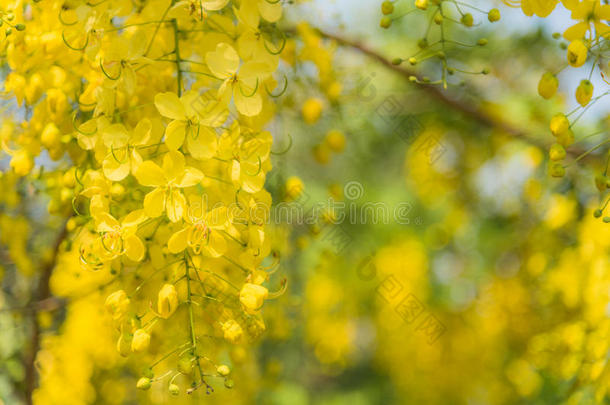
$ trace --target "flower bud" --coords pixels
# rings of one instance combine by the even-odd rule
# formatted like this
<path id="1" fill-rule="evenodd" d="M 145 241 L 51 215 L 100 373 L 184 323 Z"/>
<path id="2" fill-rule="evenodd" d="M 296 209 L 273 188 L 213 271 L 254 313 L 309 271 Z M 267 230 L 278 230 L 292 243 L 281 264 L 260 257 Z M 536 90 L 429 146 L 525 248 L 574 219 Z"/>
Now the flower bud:
<path id="1" fill-rule="evenodd" d="M 130 354 L 132 339 L 131 341 L 131 336 L 125 333 L 122 333 L 119 337 L 118 341 L 117 342 L 117 350 L 122 357 L 126 357 Z"/>
<path id="2" fill-rule="evenodd" d="M 438 13 L 434 16 L 434 23 L 438 25 L 441 25 L 443 22 L 443 18 L 442 14 Z"/>
<path id="3" fill-rule="evenodd" d="M 219 365 L 217 368 L 217 373 L 221 376 L 225 377 L 230 374 L 230 368 L 226 365 Z"/>
<path id="4" fill-rule="evenodd" d="M 566 153 L 565 148 L 561 145 L 557 143 L 556 143 L 551 146 L 549 153 L 550 159 L 554 161 L 559 161 L 564 159 L 566 155 Z"/>
<path id="5" fill-rule="evenodd" d="M 580 67 L 586 62 L 588 50 L 585 44 L 580 40 L 573 40 L 567 48 L 567 57 L 569 64 L 573 67 Z"/>
<path id="6" fill-rule="evenodd" d="M 555 75 L 549 72 L 545 72 L 542 76 L 538 84 L 538 92 L 541 97 L 548 99 L 552 97 L 556 94 L 559 84 L 558 80 Z"/>
<path id="7" fill-rule="evenodd" d="M 17 31 L 24 31 L 26 27 L 25 26 L 24 24 L 20 23 L 18 24 L 16 24 L 15 27 Z"/>
<path id="8" fill-rule="evenodd" d="M 157 308 L 158 314 L 162 317 L 166 319 L 170 317 L 174 313 L 177 308 L 178 304 L 178 295 L 175 286 L 172 284 L 165 284 L 159 292 L 158 295 L 158 304 Z"/>
<path id="9" fill-rule="evenodd" d="M 501 15 L 499 10 L 495 8 L 491 10 L 490 10 L 488 14 L 488 20 L 493 23 L 498 21 L 501 19 Z"/>
<path id="10" fill-rule="evenodd" d="M 589 103 L 593 95 L 594 87 L 592 83 L 588 80 L 582 80 L 576 90 L 576 98 L 579 104 L 584 107 Z"/>
<path id="11" fill-rule="evenodd" d="M 345 136 L 342 131 L 336 130 L 330 130 L 326 136 L 325 141 L 328 146 L 333 152 L 338 153 L 342 152 L 344 149 L 346 144 L 346 140 Z"/>
<path id="12" fill-rule="evenodd" d="M 141 390 L 147 390 L 151 388 L 152 383 L 151 379 L 145 377 L 141 377 L 137 382 L 136 387 Z"/>
<path id="13" fill-rule="evenodd" d="M 568 131 L 570 126 L 569 120 L 567 118 L 563 113 L 558 113 L 551 118 L 550 125 L 550 129 L 553 135 L 557 137 L 557 136 Z"/>
<path id="14" fill-rule="evenodd" d="M 237 344 L 240 342 L 243 335 L 243 331 L 240 325 L 236 321 L 232 319 L 222 324 L 222 328 L 225 340 L 229 341 L 230 343 Z"/>
<path id="15" fill-rule="evenodd" d="M 313 98 L 309 98 L 311 99 L 306 100 L 302 107 L 302 114 L 303 118 L 306 123 L 311 125 L 316 123 L 320 119 L 323 107 L 322 103 L 319 99 Z"/>
<path id="16" fill-rule="evenodd" d="M 415 6 L 418 8 L 422 10 L 426 10 L 428 6 L 428 0 L 415 0 Z"/>
<path id="17" fill-rule="evenodd" d="M 268 296 L 268 289 L 260 285 L 250 283 L 246 283 L 241 289 L 239 298 L 242 305 L 247 312 L 252 314 L 259 310 L 263 305 L 264 301 Z"/>
<path id="18" fill-rule="evenodd" d="M 392 19 L 391 18 L 386 16 L 387 17 L 383 17 L 380 21 L 380 27 L 381 27 L 385 29 L 391 28 L 390 27 L 392 23 Z"/>
<path id="19" fill-rule="evenodd" d="M 574 140 L 574 135 L 571 129 L 566 130 L 568 131 L 562 133 L 557 136 L 557 142 L 561 145 L 565 147 L 567 147 L 573 144 L 575 139 Z"/>
<path id="20" fill-rule="evenodd" d="M 477 45 L 482 46 L 484 46 L 488 44 L 488 40 L 486 38 L 482 38 L 477 41 Z"/>
<path id="21" fill-rule="evenodd" d="M 474 22 L 473 17 L 471 13 L 465 13 L 461 18 L 461 22 L 464 26 L 468 27 L 472 27 Z"/>
<path id="22" fill-rule="evenodd" d="M 304 185 L 302 181 L 299 177 L 295 176 L 290 176 L 286 181 L 285 186 L 285 195 L 288 200 L 295 200 L 302 194 L 304 189 Z"/>
<path id="23" fill-rule="evenodd" d="M 561 163 L 553 162 L 550 168 L 550 173 L 552 177 L 556 177 L 560 178 L 565 176 L 565 169 Z"/>
<path id="24" fill-rule="evenodd" d="M 131 346 L 132 351 L 136 352 L 140 352 L 144 351 L 149 347 L 150 341 L 150 334 L 143 329 L 137 329 L 134 334 L 132 341 Z"/>
<path id="25" fill-rule="evenodd" d="M 231 379 L 225 379 L 224 384 L 225 388 L 230 389 L 234 387 L 234 381 Z"/>
<path id="26" fill-rule="evenodd" d="M 178 396 L 180 392 L 180 389 L 178 385 L 173 383 L 169 385 L 168 390 L 170 394 L 174 396 Z"/>
<path id="27" fill-rule="evenodd" d="M 105 307 L 115 320 L 122 318 L 126 313 L 129 307 L 130 301 L 126 294 L 124 290 L 119 290 L 114 292 L 107 297 L 105 301 Z"/>
<path id="28" fill-rule="evenodd" d="M 593 214 L 595 218 L 600 218 L 602 215 L 603 214 L 601 209 L 596 209 Z"/>
<path id="29" fill-rule="evenodd" d="M 394 10 L 394 6 L 392 2 L 388 1 L 384 1 L 381 5 L 381 9 L 383 14 L 386 15 L 392 14 Z"/>

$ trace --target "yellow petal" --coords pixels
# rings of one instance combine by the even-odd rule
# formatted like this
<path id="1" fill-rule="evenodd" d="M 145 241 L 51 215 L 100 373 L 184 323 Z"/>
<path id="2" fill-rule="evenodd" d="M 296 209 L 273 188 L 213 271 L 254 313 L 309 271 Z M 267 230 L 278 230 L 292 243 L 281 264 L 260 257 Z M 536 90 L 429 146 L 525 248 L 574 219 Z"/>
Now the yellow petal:
<path id="1" fill-rule="evenodd" d="M 165 208 L 165 192 L 162 188 L 157 188 L 145 195 L 143 204 L 145 213 L 148 217 L 153 218 L 159 217 L 163 212 Z"/>
<path id="2" fill-rule="evenodd" d="M 252 92 L 253 88 L 248 90 L 244 89 L 240 90 L 238 82 L 234 87 L 233 93 L 235 105 L 238 111 L 242 114 L 249 117 L 258 115 L 262 109 L 262 100 L 261 95 L 257 93 L 250 97 L 248 92 Z M 242 90 L 248 97 L 247 97 L 242 94 Z"/>
<path id="3" fill-rule="evenodd" d="M 277 22 L 281 18 L 282 14 L 282 4 L 278 1 L 274 3 L 270 2 L 266 0 L 262 0 L 258 2 L 258 7 L 260 14 L 263 18 L 269 22 Z"/>
<path id="4" fill-rule="evenodd" d="M 173 120 L 175 121 L 170 122 L 166 129 L 165 136 L 165 143 L 170 150 L 178 150 L 182 145 L 184 141 L 186 130 L 186 123 L 183 121 Z"/>
<path id="5" fill-rule="evenodd" d="M 239 56 L 233 47 L 225 43 L 219 43 L 215 51 L 206 53 L 206 62 L 210 70 L 216 77 L 225 79 L 236 73 L 240 61 Z"/>
<path id="6" fill-rule="evenodd" d="M 204 179 L 204 174 L 199 170 L 195 168 L 191 167 L 186 167 L 181 177 L 178 178 L 175 183 L 176 186 L 181 188 L 190 187 L 194 186 L 200 183 Z"/>
<path id="7" fill-rule="evenodd" d="M 174 190 L 170 193 L 168 193 L 167 198 L 166 205 L 167 211 L 167 215 L 171 222 L 176 222 L 180 220 L 186 208 L 186 199 L 179 190 Z"/>
<path id="8" fill-rule="evenodd" d="M 131 140 L 131 145 L 145 145 L 149 141 L 152 129 L 152 124 L 149 118 L 145 118 L 141 120 L 136 126 Z"/>
<path id="9" fill-rule="evenodd" d="M 242 180 L 242 189 L 247 192 L 251 193 L 255 193 L 259 191 L 263 188 L 265 180 L 265 173 L 261 171 L 258 175 L 254 176 L 245 176 Z"/>
<path id="10" fill-rule="evenodd" d="M 258 30 L 260 19 L 257 1 L 244 1 L 240 3 L 240 8 L 235 12 L 239 20 L 254 30 Z"/>
<path id="11" fill-rule="evenodd" d="M 134 235 L 129 235 L 123 239 L 124 244 L 125 252 L 128 258 L 134 261 L 141 261 L 144 257 L 145 251 L 145 247 L 142 241 L 138 236 Z"/>
<path id="12" fill-rule="evenodd" d="M 129 139 L 129 135 L 125 127 L 121 124 L 112 124 L 104 129 L 102 133 L 102 138 L 106 147 L 111 148 L 117 149 L 125 146 Z"/>
<path id="13" fill-rule="evenodd" d="M 186 120 L 186 114 L 185 109 L 182 103 L 179 98 L 175 93 L 171 92 L 166 92 L 164 93 L 160 93 L 156 95 L 154 101 L 155 105 L 159 112 L 162 116 L 176 120 Z"/>
<path id="14" fill-rule="evenodd" d="M 170 151 L 163 157 L 163 170 L 165 175 L 168 180 L 173 181 L 177 179 L 182 176 L 185 169 L 185 160 L 184 155 L 178 151 Z"/>
<path id="15" fill-rule="evenodd" d="M 115 157 L 111 153 L 103 160 L 103 170 L 104 174 L 109 180 L 116 181 L 120 181 L 127 177 L 130 172 L 131 165 L 129 159 L 125 159 L 125 161 L 121 162 L 117 161 Z"/>
<path id="16" fill-rule="evenodd" d="M 145 211 L 141 209 L 130 212 L 121 222 L 123 228 L 130 227 L 135 227 L 146 220 L 146 216 L 144 212 Z"/>
<path id="17" fill-rule="evenodd" d="M 96 230 L 99 232 L 114 232 L 120 230 L 120 223 L 111 215 L 107 212 L 98 212 L 94 217 L 96 224 Z"/>
<path id="18" fill-rule="evenodd" d="M 216 232 L 211 232 L 209 238 L 209 243 L 202 246 L 203 248 L 202 252 L 206 253 L 208 256 L 215 257 L 219 257 L 223 255 L 226 251 L 227 247 L 226 240 L 221 235 Z"/>
<path id="19" fill-rule="evenodd" d="M 166 185 L 167 181 L 164 172 L 158 165 L 151 161 L 143 161 L 139 166 L 135 174 L 136 178 L 141 185 L 148 186 L 157 187 Z"/>
<path id="20" fill-rule="evenodd" d="M 181 252 L 185 250 L 187 246 L 187 241 L 189 228 L 186 228 L 173 234 L 170 238 L 168 242 L 168 249 L 171 253 L 176 254 Z"/>
<path id="21" fill-rule="evenodd" d="M 206 10 L 217 11 L 215 10 L 220 10 L 226 6 L 228 4 L 229 0 L 204 0 L 203 2 L 203 6 Z"/>
<path id="22" fill-rule="evenodd" d="M 193 158 L 200 160 L 210 159 L 215 156 L 218 147 L 217 142 L 217 135 L 214 129 L 200 125 L 198 131 L 195 127 L 193 130 L 198 132 L 189 134 L 187 141 L 188 149 Z"/>

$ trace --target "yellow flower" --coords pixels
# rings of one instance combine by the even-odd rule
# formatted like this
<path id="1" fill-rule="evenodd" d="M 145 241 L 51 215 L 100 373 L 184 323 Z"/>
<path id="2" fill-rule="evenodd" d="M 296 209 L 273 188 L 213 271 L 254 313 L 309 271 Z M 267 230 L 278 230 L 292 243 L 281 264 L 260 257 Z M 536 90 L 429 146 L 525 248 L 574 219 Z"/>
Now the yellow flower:
<path id="1" fill-rule="evenodd" d="M 245 62 L 240 67 L 240 59 L 238 54 L 232 46 L 226 43 L 219 43 L 214 51 L 207 53 L 205 58 L 208 67 L 214 76 L 223 80 L 223 82 L 218 91 L 218 97 L 226 103 L 229 102 L 232 96 L 236 107 L 239 112 L 246 116 L 254 116 L 259 114 L 262 109 L 262 98 L 259 92 L 262 82 L 272 74 L 274 67 L 262 62 L 253 60 Z"/>
<path id="2" fill-rule="evenodd" d="M 569 45 L 567 49 L 567 58 L 570 65 L 574 67 L 580 67 L 586 62 L 588 50 L 585 44 L 581 40 L 577 39 L 577 40 L 572 41 Z"/>
<path id="3" fill-rule="evenodd" d="M 155 106 L 161 115 L 172 120 L 168 125 L 165 132 L 165 143 L 170 150 L 178 150 L 186 140 L 186 145 L 191 155 L 198 160 L 211 159 L 217 152 L 217 136 L 213 127 L 218 126 L 226 119 L 228 113 L 226 109 L 209 113 L 204 116 L 200 115 L 199 104 L 204 98 L 194 91 L 188 91 L 180 98 L 173 92 L 160 93 L 155 96 Z"/>
<path id="4" fill-rule="evenodd" d="M 158 299 L 157 308 L 158 314 L 162 317 L 166 319 L 170 317 L 174 313 L 178 306 L 178 297 L 176 289 L 173 284 L 164 284 L 158 294 Z"/>
<path id="5" fill-rule="evenodd" d="M 252 314 L 261 309 L 263 305 L 264 301 L 268 296 L 268 291 L 265 287 L 255 284 L 249 283 L 245 283 L 241 290 L 239 297 L 240 301 L 246 312 Z"/>
<path id="6" fill-rule="evenodd" d="M 151 122 L 147 117 L 139 122 L 133 131 L 131 136 L 122 124 L 113 124 L 106 127 L 102 132 L 102 139 L 105 145 L 110 151 L 103 162 L 103 170 L 104 174 L 109 180 L 116 181 L 121 181 L 131 173 L 134 174 L 143 160 L 137 150 L 138 146 L 146 145 L 150 138 L 152 127 Z"/>
<path id="7" fill-rule="evenodd" d="M 192 167 L 185 167 L 185 157 L 178 151 L 170 151 L 163 157 L 163 166 L 162 168 L 152 161 L 144 161 L 137 169 L 135 176 L 140 184 L 146 186 L 154 187 L 154 190 L 145 195 L 143 204 L 146 215 L 152 218 L 159 217 L 165 210 L 170 221 L 175 222 L 180 220 L 186 207 L 186 201 L 184 196 L 179 189 L 194 186 L 200 183 L 204 176 L 202 172 Z"/>
<path id="8" fill-rule="evenodd" d="M 574 1 L 564 1 L 564 6 L 568 9 L 572 11 L 571 18 L 580 21 L 566 30 L 563 35 L 565 39 L 570 41 L 579 40 L 584 38 L 589 31 L 592 38 L 597 37 L 607 37 L 610 32 L 610 27 L 604 21 L 610 20 L 610 5 L 602 4 L 597 0 L 585 0 L 580 2 Z M 595 30 L 595 37 L 593 34 L 592 26 Z"/>
<path id="9" fill-rule="evenodd" d="M 126 294 L 124 290 L 118 290 L 108 296 L 105 302 L 105 306 L 109 313 L 112 314 L 115 320 L 119 319 L 123 317 L 127 311 L 130 303 L 130 301 Z"/>
<path id="10" fill-rule="evenodd" d="M 143 242 L 136 234 L 139 224 L 146 219 L 142 210 L 136 210 L 129 214 L 120 222 L 107 212 L 103 212 L 97 213 L 94 217 L 96 224 L 96 230 L 101 233 L 101 243 L 106 252 L 112 256 L 119 256 L 124 254 L 130 259 L 134 261 L 141 261 L 144 257 L 146 249 Z"/>
<path id="11" fill-rule="evenodd" d="M 143 329 L 137 329 L 134 333 L 131 345 L 132 352 L 140 352 L 144 351 L 149 347 L 150 341 L 150 334 Z"/>
<path id="12" fill-rule="evenodd" d="M 229 219 L 226 207 L 218 207 L 208 212 L 203 215 L 197 216 L 195 212 L 190 212 L 185 216 L 185 220 L 189 225 L 172 235 L 168 242 L 168 250 L 174 254 L 182 252 L 188 247 L 192 248 L 195 254 L 199 254 L 203 252 L 210 257 L 219 257 L 225 252 L 227 248 L 225 239 L 219 231 L 224 229 L 227 224 Z"/>

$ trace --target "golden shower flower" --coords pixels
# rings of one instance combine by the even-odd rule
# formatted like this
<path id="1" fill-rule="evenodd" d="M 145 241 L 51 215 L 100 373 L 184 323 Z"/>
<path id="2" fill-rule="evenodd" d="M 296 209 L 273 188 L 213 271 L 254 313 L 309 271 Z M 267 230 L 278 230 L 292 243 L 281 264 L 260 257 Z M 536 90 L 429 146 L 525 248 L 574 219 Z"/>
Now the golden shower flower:
<path id="1" fill-rule="evenodd" d="M 133 338 L 131 344 L 131 350 L 134 352 L 141 352 L 147 350 L 149 346 L 150 342 L 150 334 L 143 329 L 137 329 L 134 333 Z"/>
<path id="2" fill-rule="evenodd" d="M 241 303 L 244 308 L 248 313 L 253 314 L 262 308 L 264 301 L 268 296 L 268 291 L 265 287 L 255 284 L 249 283 L 245 283 L 240 292 L 239 297 Z"/>
<path id="3" fill-rule="evenodd" d="M 130 301 L 127 295 L 124 290 L 119 290 L 114 292 L 108 296 L 105 302 L 105 307 L 115 320 L 121 319 L 126 313 L 129 307 Z"/>
<path id="4" fill-rule="evenodd" d="M 158 315 L 165 319 L 169 318 L 173 313 L 174 313 L 178 306 L 178 296 L 176 288 L 173 284 L 164 284 L 158 294 L 157 309 Z"/>

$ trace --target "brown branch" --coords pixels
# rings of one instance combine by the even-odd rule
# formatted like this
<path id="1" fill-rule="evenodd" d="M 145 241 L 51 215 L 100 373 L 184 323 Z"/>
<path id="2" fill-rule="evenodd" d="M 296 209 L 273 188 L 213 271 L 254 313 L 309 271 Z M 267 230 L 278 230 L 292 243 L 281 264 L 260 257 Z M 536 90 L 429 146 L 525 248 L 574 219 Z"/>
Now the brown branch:
<path id="1" fill-rule="evenodd" d="M 32 395 L 36 385 L 37 376 L 35 364 L 36 356 L 40 348 L 40 338 L 41 332 L 39 323 L 37 317 L 39 310 L 46 308 L 40 305 L 49 301 L 52 305 L 52 300 L 49 283 L 57 258 L 61 244 L 68 236 L 67 223 L 67 219 L 63 225 L 62 229 L 54 244 L 53 255 L 49 261 L 45 264 L 41 270 L 36 293 L 28 307 L 32 307 L 33 311 L 31 315 L 32 329 L 32 334 L 30 342 L 30 352 L 26 355 L 25 364 L 25 400 L 28 405 L 33 404 Z"/>

